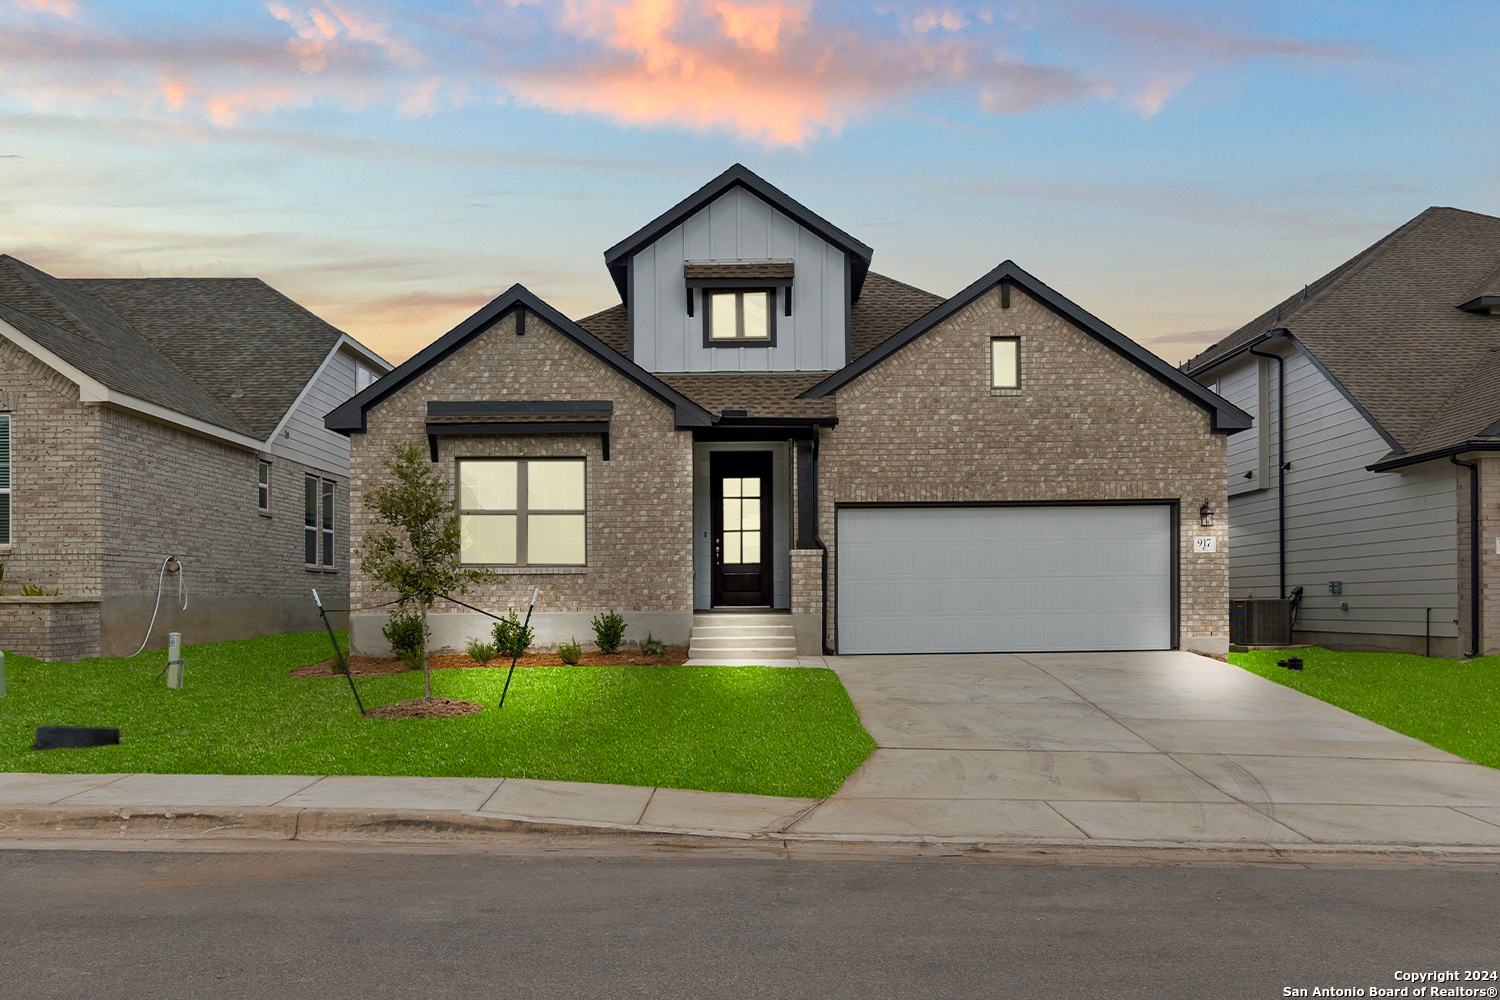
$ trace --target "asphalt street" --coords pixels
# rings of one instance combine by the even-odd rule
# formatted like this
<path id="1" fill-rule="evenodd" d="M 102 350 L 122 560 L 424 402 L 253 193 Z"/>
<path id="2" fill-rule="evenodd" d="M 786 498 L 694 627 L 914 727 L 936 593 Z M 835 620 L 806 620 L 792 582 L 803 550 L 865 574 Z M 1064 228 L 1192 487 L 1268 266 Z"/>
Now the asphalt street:
<path id="1" fill-rule="evenodd" d="M 1401 987 L 1396 971 L 1490 970 L 1500 966 L 1500 865 L 1101 865 L 1065 860 L 1042 864 L 967 857 L 784 858 L 691 852 L 562 852 L 242 851 L 211 853 L 0 849 L 0 997 L 342 997 L 959 998 L 984 997 L 1235 998 L 1282 997 L 1286 987 Z"/>

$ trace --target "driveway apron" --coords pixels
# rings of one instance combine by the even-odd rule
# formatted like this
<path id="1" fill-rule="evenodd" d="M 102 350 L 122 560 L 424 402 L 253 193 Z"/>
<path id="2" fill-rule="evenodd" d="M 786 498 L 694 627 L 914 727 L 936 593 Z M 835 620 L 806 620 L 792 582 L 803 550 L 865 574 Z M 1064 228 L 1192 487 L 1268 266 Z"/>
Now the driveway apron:
<path id="1" fill-rule="evenodd" d="M 1184 652 L 829 657 L 878 748 L 835 795 L 799 819 L 790 832 L 805 834 L 1212 844 L 1367 844 L 1413 846 L 1500 846 L 1500 771 L 1477 765 L 1221 661 Z"/>

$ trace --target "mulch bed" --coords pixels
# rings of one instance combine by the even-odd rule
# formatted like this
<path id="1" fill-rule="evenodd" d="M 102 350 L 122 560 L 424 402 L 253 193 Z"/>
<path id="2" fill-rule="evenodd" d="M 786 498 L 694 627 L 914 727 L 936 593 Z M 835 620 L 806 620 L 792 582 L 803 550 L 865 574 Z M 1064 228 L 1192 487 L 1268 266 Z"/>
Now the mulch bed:
<path id="1" fill-rule="evenodd" d="M 582 653 L 579 666 L 634 666 L 681 665 L 687 661 L 687 649 L 668 647 L 664 656 L 643 656 L 638 652 L 622 651 L 611 654 L 588 652 Z M 399 673 L 407 670 L 400 658 L 355 655 L 349 658 L 350 672 L 356 677 Z M 449 655 L 440 654 L 431 656 L 432 669 L 509 668 L 509 658 L 498 658 L 486 664 L 479 663 L 466 654 Z M 293 678 L 323 678 L 337 676 L 335 659 L 330 659 L 294 669 L 288 674 Z M 565 665 L 557 653 L 528 653 L 518 659 L 517 667 L 552 667 Z"/>
<path id="2" fill-rule="evenodd" d="M 427 718 L 448 718 L 468 716 L 478 714 L 484 710 L 483 706 L 469 701 L 435 697 L 411 699 L 370 709 L 366 713 L 366 717 L 388 719 Z"/>

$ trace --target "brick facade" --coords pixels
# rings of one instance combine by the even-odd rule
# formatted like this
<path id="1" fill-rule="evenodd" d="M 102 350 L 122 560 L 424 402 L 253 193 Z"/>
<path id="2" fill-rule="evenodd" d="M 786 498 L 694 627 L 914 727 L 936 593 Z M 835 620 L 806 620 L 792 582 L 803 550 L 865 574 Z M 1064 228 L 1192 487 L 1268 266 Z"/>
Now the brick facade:
<path id="1" fill-rule="evenodd" d="M 303 567 L 302 465 L 279 458 L 273 461 L 271 516 L 257 510 L 257 453 L 120 410 L 81 402 L 75 385 L 8 341 L 0 340 L 0 408 L 12 418 L 12 545 L 0 548 L 6 592 L 15 595 L 24 583 L 59 589 L 63 605 L 0 603 L 0 634 L 16 637 L 11 651 L 33 648 L 50 660 L 131 653 L 141 644 L 155 602 L 160 568 L 166 554 L 178 555 L 186 572 L 188 612 L 175 602 L 178 581 L 169 574 L 150 648 L 164 648 L 168 631 L 181 631 L 189 643 L 321 628 L 309 589 L 316 585 L 330 609 L 348 607 L 348 478 L 320 471 L 319 475 L 336 481 L 336 572 L 308 571 Z"/>
<path id="2" fill-rule="evenodd" d="M 380 528 L 362 498 L 388 477 L 385 467 L 394 445 L 407 441 L 427 449 L 426 404 L 430 401 L 610 399 L 615 404 L 610 427 L 610 460 L 604 462 L 599 434 L 555 434 L 440 437 L 438 471 L 455 486 L 457 457 L 582 457 L 586 464 L 587 565 L 583 567 L 507 569 L 501 581 L 471 590 L 465 601 L 495 611 L 526 606 L 534 586 L 544 590 L 537 612 L 549 615 L 602 611 L 692 613 L 692 433 L 675 429 L 673 409 L 530 313 L 522 336 L 517 334 L 516 316 L 512 313 L 367 411 L 367 431 L 351 436 L 351 541 L 356 552 L 367 533 Z M 356 612 L 387 613 L 376 608 L 395 597 L 359 569 L 356 554 L 350 601 Z M 455 613 L 465 610 L 441 601 L 435 611 Z"/>
<path id="3" fill-rule="evenodd" d="M 1006 502 L 1175 500 L 1180 502 L 1180 630 L 1183 647 L 1219 652 L 1227 648 L 1227 579 L 1225 438 L 1211 431 L 1209 414 L 1131 362 L 1073 326 L 1017 287 L 1012 289 L 1009 308 L 1002 308 L 998 288 L 985 294 L 838 391 L 839 424 L 823 434 L 820 469 L 820 535 L 830 547 L 829 639 L 836 626 L 835 508 L 838 503 Z M 1021 337 L 1021 389 L 996 391 L 990 387 L 989 341 L 992 336 Z M 1208 533 L 1218 538 L 1215 554 L 1193 554 L 1191 537 Z M 1213 528 L 1200 528 L 1198 509 L 1205 500 L 1219 515 Z"/>

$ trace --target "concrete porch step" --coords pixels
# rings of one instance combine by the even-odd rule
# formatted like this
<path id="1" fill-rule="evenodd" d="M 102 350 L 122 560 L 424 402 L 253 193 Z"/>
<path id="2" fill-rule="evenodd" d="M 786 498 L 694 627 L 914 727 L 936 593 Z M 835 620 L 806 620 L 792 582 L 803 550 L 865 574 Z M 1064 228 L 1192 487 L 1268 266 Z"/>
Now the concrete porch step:
<path id="1" fill-rule="evenodd" d="M 705 637 L 694 634 L 690 641 L 690 648 L 719 649 L 796 649 L 796 640 L 794 635 L 750 638 L 744 637 Z"/>
<path id="2" fill-rule="evenodd" d="M 708 625 L 710 626 L 695 625 L 692 630 L 692 635 L 705 637 L 752 638 L 760 638 L 790 636 L 795 634 L 794 628 L 790 625 L 732 626 Z"/>

